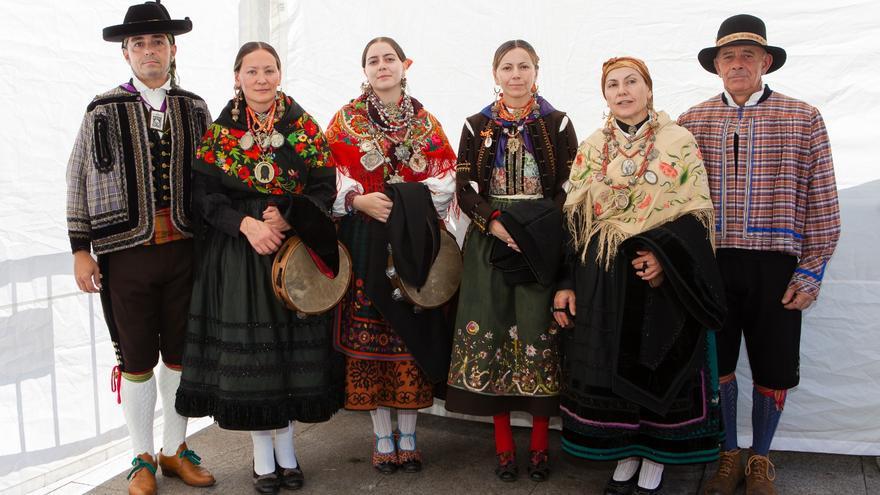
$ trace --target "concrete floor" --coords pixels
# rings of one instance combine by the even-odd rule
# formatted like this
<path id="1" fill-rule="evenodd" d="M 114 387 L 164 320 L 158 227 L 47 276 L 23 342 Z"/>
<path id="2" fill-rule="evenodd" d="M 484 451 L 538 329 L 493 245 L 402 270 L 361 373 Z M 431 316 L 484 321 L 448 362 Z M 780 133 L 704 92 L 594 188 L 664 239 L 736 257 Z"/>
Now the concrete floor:
<path id="1" fill-rule="evenodd" d="M 398 473 L 384 476 L 371 469 L 372 432 L 369 415 L 365 413 L 339 412 L 330 422 L 312 425 L 298 424 L 296 435 L 297 454 L 305 473 L 306 483 L 302 493 L 352 494 L 356 493 L 435 494 L 600 494 L 614 463 L 590 462 L 572 458 L 559 452 L 559 431 L 551 431 L 551 476 L 548 482 L 536 483 L 523 476 L 515 483 L 500 482 L 494 475 L 494 450 L 492 425 L 423 414 L 419 417 L 418 440 L 425 459 L 423 472 L 416 474 Z M 874 457 L 867 457 L 786 452 L 772 452 L 771 457 L 776 466 L 778 491 L 783 494 L 880 494 L 880 469 Z M 215 487 L 200 489 L 186 487 L 179 480 L 159 477 L 159 494 L 252 494 L 251 467 L 253 457 L 249 433 L 225 431 L 215 425 L 192 436 L 188 441 L 217 479 Z M 664 494 L 697 494 L 703 482 L 713 471 L 714 466 L 668 467 L 664 474 Z M 98 494 L 127 494 L 126 466 L 120 465 L 120 474 L 88 493 Z M 515 428 L 514 433 L 519 450 L 521 474 L 525 473 L 529 431 L 525 428 Z"/>

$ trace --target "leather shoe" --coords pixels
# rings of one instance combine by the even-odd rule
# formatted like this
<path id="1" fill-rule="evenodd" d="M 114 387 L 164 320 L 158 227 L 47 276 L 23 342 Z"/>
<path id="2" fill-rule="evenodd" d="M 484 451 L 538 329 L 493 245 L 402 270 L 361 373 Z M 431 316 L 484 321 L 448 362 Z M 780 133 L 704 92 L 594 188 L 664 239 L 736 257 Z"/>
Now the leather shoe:
<path id="1" fill-rule="evenodd" d="M 540 451 L 530 451 L 530 460 L 528 468 L 528 474 L 531 481 L 540 482 L 546 481 L 549 477 L 549 470 L 548 453 L 545 449 Z"/>
<path id="2" fill-rule="evenodd" d="M 632 493 L 634 495 L 661 495 L 662 491 L 663 483 L 661 478 L 660 484 L 656 488 L 652 489 L 643 488 L 637 485 L 636 486 Z"/>
<path id="3" fill-rule="evenodd" d="M 297 459 L 297 467 L 293 468 L 286 468 L 282 467 L 276 463 L 276 473 L 279 479 L 281 487 L 290 490 L 298 490 L 302 488 L 304 484 L 304 474 Z"/>
<path id="4" fill-rule="evenodd" d="M 517 480 L 518 476 L 518 468 L 516 464 L 515 455 L 514 451 L 508 451 L 497 454 L 498 464 L 495 470 L 495 474 L 503 481 L 508 482 L 513 482 Z"/>
<path id="5" fill-rule="evenodd" d="M 253 480 L 254 488 L 258 493 L 268 495 L 274 495 L 279 493 L 280 487 L 280 481 L 278 475 L 274 472 L 269 473 L 262 475 L 258 475 L 254 470 L 253 475 Z"/>
<path id="6" fill-rule="evenodd" d="M 636 472 L 632 475 L 630 479 L 622 481 L 617 481 L 612 478 L 606 483 L 603 494 L 606 495 L 631 495 L 636 485 L 639 473 L 637 469 Z"/>
<path id="7" fill-rule="evenodd" d="M 215 485 L 215 479 L 211 473 L 205 468 L 200 466 L 201 458 L 193 451 L 188 449 L 185 441 L 179 446 L 174 456 L 166 456 L 160 451 L 158 463 L 164 476 L 169 477 L 179 477 L 186 485 L 197 487 L 205 487 Z"/>
<path id="8" fill-rule="evenodd" d="M 130 480 L 129 487 L 129 495 L 156 495 L 157 489 L 155 474 L 157 468 L 156 462 L 152 455 L 146 452 L 139 455 L 133 459 L 131 464 L 133 467 L 126 478 Z"/>
<path id="9" fill-rule="evenodd" d="M 398 458 L 399 468 L 406 473 L 416 473 L 422 470 L 422 455 L 420 450 L 415 447 L 417 439 L 415 433 L 406 434 L 395 431 L 394 435 Z M 405 449 L 401 447 L 400 441 L 405 438 L 411 438 L 414 448 L 412 449 Z"/>
<path id="10" fill-rule="evenodd" d="M 718 464 L 716 471 L 713 475 L 706 483 L 703 490 L 703 495 L 735 495 L 737 488 L 745 478 L 745 469 L 743 461 L 743 457 L 746 451 L 739 449 L 720 452 Z"/>
<path id="11" fill-rule="evenodd" d="M 378 449 L 379 444 L 381 440 L 389 440 L 394 447 L 393 439 L 391 435 L 381 437 L 376 434 L 376 442 L 372 456 L 371 462 L 374 468 L 379 472 L 383 474 L 392 474 L 397 471 L 399 463 L 397 452 L 395 448 L 387 453 L 380 452 Z"/>

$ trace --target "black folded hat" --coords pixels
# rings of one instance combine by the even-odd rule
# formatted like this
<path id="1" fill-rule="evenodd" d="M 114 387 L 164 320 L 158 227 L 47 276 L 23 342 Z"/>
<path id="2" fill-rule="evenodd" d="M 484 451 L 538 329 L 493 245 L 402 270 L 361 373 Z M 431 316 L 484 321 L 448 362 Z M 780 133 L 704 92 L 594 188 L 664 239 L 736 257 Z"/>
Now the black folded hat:
<path id="1" fill-rule="evenodd" d="M 724 20 L 718 31 L 716 39 L 716 46 L 705 48 L 699 52 L 698 59 L 705 70 L 718 74 L 713 63 L 719 49 L 725 46 L 746 45 L 752 45 L 759 46 L 772 55 L 773 60 L 766 73 L 770 73 L 782 67 L 786 60 L 786 51 L 782 48 L 768 45 L 765 24 L 760 18 L 746 14 L 739 14 Z"/>
<path id="2" fill-rule="evenodd" d="M 166 34 L 177 35 L 186 33 L 192 30 L 192 23 L 188 16 L 181 20 L 173 20 L 164 6 L 158 1 L 147 1 L 147 2 L 129 7 L 122 24 L 107 27 L 103 29 L 103 37 L 104 41 L 120 42 L 129 37 L 133 36 L 151 34 Z"/>

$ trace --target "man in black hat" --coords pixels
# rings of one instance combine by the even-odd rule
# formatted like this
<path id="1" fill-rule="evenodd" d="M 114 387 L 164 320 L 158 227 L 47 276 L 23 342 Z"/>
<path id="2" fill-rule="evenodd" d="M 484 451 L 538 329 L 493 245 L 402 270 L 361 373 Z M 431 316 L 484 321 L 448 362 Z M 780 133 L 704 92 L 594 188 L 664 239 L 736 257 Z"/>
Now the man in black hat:
<path id="1" fill-rule="evenodd" d="M 717 339 L 720 394 L 724 431 L 723 447 L 717 472 L 704 488 L 706 494 L 732 494 L 745 477 L 747 494 L 773 494 L 775 471 L 767 455 L 785 402 L 786 391 L 799 383 L 799 349 L 802 311 L 815 301 L 828 262 L 839 238 L 840 221 L 831 151 L 824 122 L 817 108 L 772 90 L 762 82 L 762 76 L 778 69 L 786 62 L 786 51 L 768 44 L 764 22 L 752 15 L 737 15 L 724 20 L 718 32 L 715 46 L 701 50 L 697 58 L 705 69 L 723 79 L 724 92 L 692 108 L 682 115 L 678 122 L 692 132 L 700 145 L 715 207 L 717 259 L 725 286 L 729 314 Z M 745 342 L 753 378 L 752 447 L 747 451 L 738 449 L 736 426 L 738 388 L 735 373 L 742 338 Z"/>
<path id="2" fill-rule="evenodd" d="M 159 1 L 130 6 L 122 24 L 103 29 L 104 40 L 122 43 L 122 53 L 135 77 L 95 98 L 88 106 L 69 161 L 67 215 L 76 282 L 83 292 L 99 293 L 119 365 L 113 370 L 113 381 L 128 426 L 135 456 L 129 476 L 131 494 L 155 494 L 157 463 L 165 476 L 178 477 L 191 486 L 210 486 L 215 480 L 185 443 L 187 419 L 175 412 L 175 396 L 180 380 L 181 361 L 191 288 L 192 266 L 191 223 L 189 213 L 191 162 L 198 142 L 211 120 L 204 100 L 177 87 L 175 71 L 175 36 L 192 30 L 190 19 L 173 20 Z M 154 456 L 153 425 L 157 394 L 157 382 L 163 405 L 163 445 L 157 460 Z M 158 371 L 158 380 L 153 376 L 160 354 L 163 362 Z"/>

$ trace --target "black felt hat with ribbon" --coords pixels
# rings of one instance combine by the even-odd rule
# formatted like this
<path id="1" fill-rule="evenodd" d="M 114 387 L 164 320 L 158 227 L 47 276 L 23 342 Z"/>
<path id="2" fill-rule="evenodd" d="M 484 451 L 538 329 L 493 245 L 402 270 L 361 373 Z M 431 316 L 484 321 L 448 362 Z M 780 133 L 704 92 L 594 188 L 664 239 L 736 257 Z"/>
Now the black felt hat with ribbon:
<path id="1" fill-rule="evenodd" d="M 181 20 L 173 20 L 165 7 L 158 1 L 147 1 L 147 2 L 129 7 L 122 24 L 107 27 L 103 29 L 103 37 L 104 41 L 120 42 L 129 37 L 150 34 L 166 34 L 177 35 L 186 33 L 192 30 L 192 23 L 188 17 Z"/>
<path id="2" fill-rule="evenodd" d="M 772 63 L 766 73 L 770 73 L 782 67 L 786 60 L 786 51 L 782 48 L 768 45 L 765 24 L 760 18 L 746 14 L 739 14 L 724 20 L 718 31 L 715 46 L 705 48 L 698 53 L 698 60 L 707 71 L 717 74 L 714 64 L 714 60 L 720 48 L 727 46 L 744 45 L 750 45 L 759 46 L 772 55 Z"/>

